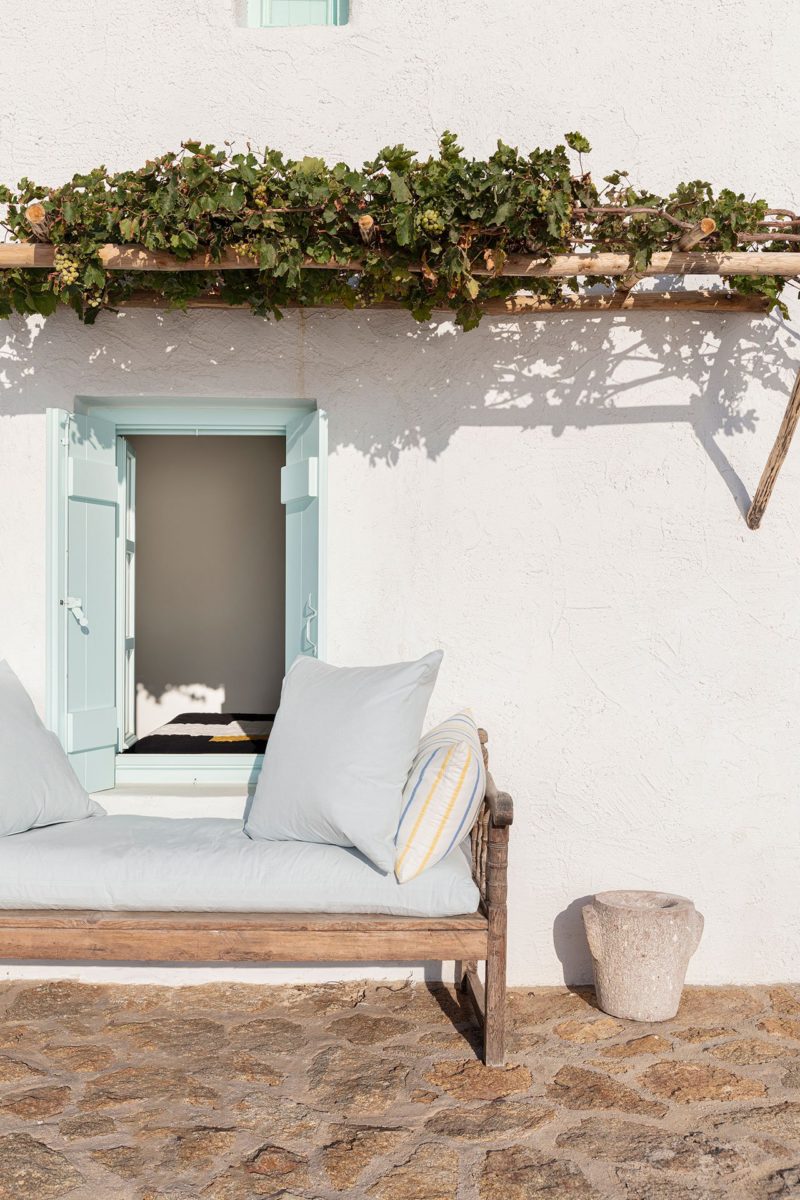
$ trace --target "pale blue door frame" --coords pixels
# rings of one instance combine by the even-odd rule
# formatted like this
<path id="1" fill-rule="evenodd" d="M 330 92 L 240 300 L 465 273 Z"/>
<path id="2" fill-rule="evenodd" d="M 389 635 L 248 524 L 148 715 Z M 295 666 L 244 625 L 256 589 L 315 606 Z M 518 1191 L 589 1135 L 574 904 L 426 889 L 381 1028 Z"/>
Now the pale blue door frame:
<path id="1" fill-rule="evenodd" d="M 48 721 L 69 752 L 80 777 L 91 790 L 100 790 L 121 782 L 253 782 L 260 770 L 262 755 L 118 755 L 119 734 L 109 738 L 112 719 L 117 730 L 122 728 L 123 665 L 134 635 L 125 618 L 124 555 L 130 552 L 131 540 L 126 505 L 124 437 L 135 434 L 284 436 L 288 450 L 281 476 L 281 498 L 286 507 L 286 666 L 299 654 L 322 656 L 326 653 L 326 545 L 327 415 L 310 402 L 271 402 L 260 400 L 78 397 L 74 414 L 48 409 Z M 84 596 L 67 595 L 78 576 Z M 113 565 L 109 565 L 109 532 L 114 529 Z M 107 632 L 115 628 L 114 651 L 109 653 Z M 75 457 L 89 459 L 89 466 L 71 465 Z M 102 475 L 113 459 L 113 481 Z"/>

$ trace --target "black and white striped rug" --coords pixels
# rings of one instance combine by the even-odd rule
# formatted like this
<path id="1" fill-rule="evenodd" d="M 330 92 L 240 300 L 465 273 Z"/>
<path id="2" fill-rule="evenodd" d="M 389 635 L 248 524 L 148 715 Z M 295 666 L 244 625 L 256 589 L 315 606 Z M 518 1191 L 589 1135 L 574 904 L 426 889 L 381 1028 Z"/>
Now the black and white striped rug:
<path id="1" fill-rule="evenodd" d="M 274 714 L 206 713 L 189 712 L 180 714 L 168 723 L 136 741 L 125 753 L 156 754 L 240 753 L 252 754 L 264 752 L 274 719 Z"/>

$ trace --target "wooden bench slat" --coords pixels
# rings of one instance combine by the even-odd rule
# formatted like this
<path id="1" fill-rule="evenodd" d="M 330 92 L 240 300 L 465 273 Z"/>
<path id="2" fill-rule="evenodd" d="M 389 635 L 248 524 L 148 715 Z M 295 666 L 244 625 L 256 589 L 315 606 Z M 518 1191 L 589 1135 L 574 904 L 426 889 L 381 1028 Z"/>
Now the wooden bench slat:
<path id="1" fill-rule="evenodd" d="M 319 961 L 414 962 L 487 957 L 487 929 L 441 930 L 432 929 L 378 930 L 365 928 L 313 930 L 238 928 L 200 929 L 144 927 L 108 929 L 89 925 L 81 927 L 22 927 L 0 931 L 0 959 L 33 960 L 164 962 L 275 962 L 298 963 Z"/>
<path id="2" fill-rule="evenodd" d="M 41 909 L 17 910 L 0 910 L 0 938 L 5 930 L 73 929 L 112 930 L 202 931 L 207 930 L 223 931 L 330 932 L 368 931 L 373 932 L 452 931 L 487 930 L 487 917 L 479 912 L 449 917 L 421 917 L 374 914 L 211 912 L 81 910 Z"/>

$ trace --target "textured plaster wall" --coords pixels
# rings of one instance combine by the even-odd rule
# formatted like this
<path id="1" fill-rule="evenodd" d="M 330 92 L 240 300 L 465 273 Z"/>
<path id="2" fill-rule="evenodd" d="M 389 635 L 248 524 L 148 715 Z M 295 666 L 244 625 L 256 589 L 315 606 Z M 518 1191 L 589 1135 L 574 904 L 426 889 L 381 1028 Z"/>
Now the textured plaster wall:
<path id="1" fill-rule="evenodd" d="M 41 705 L 44 686 L 45 407 L 84 394 L 316 397 L 330 414 L 330 658 L 343 663 L 386 661 L 443 646 L 446 655 L 431 717 L 469 702 L 489 730 L 496 776 L 518 802 L 511 850 L 510 977 L 517 984 L 585 978 L 587 963 L 578 923 L 578 899 L 604 887 L 655 887 L 689 893 L 706 915 L 706 935 L 689 971 L 694 982 L 800 979 L 797 897 L 800 673 L 800 446 L 786 464 L 761 532 L 748 532 L 740 512 L 758 480 L 800 361 L 796 306 L 791 321 L 708 316 L 584 317 L 490 324 L 465 336 L 443 321 L 419 328 L 402 314 L 296 313 L 273 325 L 239 314 L 123 314 L 85 330 L 70 317 L 7 324 L 0 335 L 0 626 L 2 647 Z M 52 183 L 99 160 L 119 168 L 172 146 L 183 136 L 275 143 L 292 152 L 358 159 L 400 139 L 428 152 L 441 128 L 457 128 L 470 152 L 486 153 L 497 138 L 532 146 L 577 128 L 591 137 L 597 175 L 620 165 L 656 188 L 697 176 L 797 207 L 800 130 L 796 78 L 800 9 L 783 0 L 765 17 L 756 0 L 710 4 L 531 0 L 353 0 L 351 25 L 339 29 L 247 30 L 227 0 L 142 0 L 135 6 L 6 0 L 2 7 L 5 82 L 0 94 L 0 177 L 30 175 Z"/>

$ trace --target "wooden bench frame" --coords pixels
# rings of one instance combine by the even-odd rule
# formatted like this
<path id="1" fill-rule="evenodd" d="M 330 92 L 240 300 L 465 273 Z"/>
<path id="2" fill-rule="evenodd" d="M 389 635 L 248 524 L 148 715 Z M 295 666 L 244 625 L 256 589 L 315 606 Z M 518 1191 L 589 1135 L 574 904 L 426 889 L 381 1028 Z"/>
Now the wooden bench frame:
<path id="1" fill-rule="evenodd" d="M 511 797 L 498 791 L 487 769 L 487 791 L 471 834 L 473 876 L 481 894 L 480 908 L 476 913 L 444 918 L 402 917 L 369 914 L 164 912 L 72 910 L 0 910 L 0 960 L 269 963 L 330 961 L 397 962 L 456 960 L 457 984 L 470 994 L 484 1029 L 484 1061 L 491 1066 L 503 1065 L 505 1054 L 506 930 L 507 858 L 509 827 L 514 816 Z M 485 962 L 485 987 L 478 976 L 477 963 Z M 487 736 L 480 731 L 485 759 Z"/>

